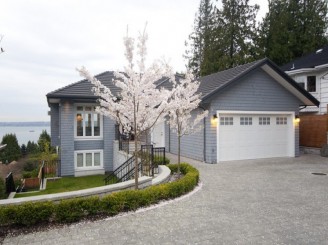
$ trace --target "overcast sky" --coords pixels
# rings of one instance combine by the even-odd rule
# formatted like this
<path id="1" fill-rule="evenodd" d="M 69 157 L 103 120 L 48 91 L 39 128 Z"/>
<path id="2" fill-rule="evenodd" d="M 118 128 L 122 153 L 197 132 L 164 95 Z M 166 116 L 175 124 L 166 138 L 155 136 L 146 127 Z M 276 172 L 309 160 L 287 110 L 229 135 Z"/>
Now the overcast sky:
<path id="1" fill-rule="evenodd" d="M 165 57 L 177 72 L 185 70 L 185 62 L 182 57 L 185 50 L 184 42 L 192 30 L 193 20 L 199 4 L 199 0 L 164 0 L 160 1 L 148 0 L 59 0 L 50 1 L 36 0 L 0 0 L 0 34 L 5 35 L 0 45 L 6 51 L 0 54 L 0 121 L 47 121 L 51 119 L 47 115 L 48 107 L 45 95 L 49 92 L 82 79 L 74 69 L 83 65 L 95 75 L 107 70 L 114 70 L 121 69 L 125 65 L 123 39 L 128 25 L 130 35 L 136 38 L 138 31 L 143 30 L 146 21 L 148 36 L 148 62 L 158 58 Z M 261 7 L 258 17 L 259 21 L 267 11 L 267 3 L 263 0 L 250 0 L 251 4 L 259 3 Z"/>

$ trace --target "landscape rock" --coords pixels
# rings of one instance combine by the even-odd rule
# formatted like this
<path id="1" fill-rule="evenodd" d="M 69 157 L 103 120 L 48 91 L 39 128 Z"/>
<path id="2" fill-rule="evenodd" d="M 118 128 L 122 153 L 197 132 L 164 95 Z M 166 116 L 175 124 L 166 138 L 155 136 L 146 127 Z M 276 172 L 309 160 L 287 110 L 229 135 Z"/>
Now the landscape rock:
<path id="1" fill-rule="evenodd" d="M 323 157 L 328 157 L 328 144 L 327 144 L 323 145 L 323 146 L 320 151 L 320 155 Z"/>

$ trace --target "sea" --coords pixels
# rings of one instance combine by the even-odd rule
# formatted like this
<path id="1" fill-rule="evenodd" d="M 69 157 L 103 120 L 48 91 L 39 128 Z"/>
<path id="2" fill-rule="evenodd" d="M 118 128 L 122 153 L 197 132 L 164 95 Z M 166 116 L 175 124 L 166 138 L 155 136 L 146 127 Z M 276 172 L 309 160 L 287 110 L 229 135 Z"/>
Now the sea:
<path id="1" fill-rule="evenodd" d="M 7 134 L 16 134 L 16 135 L 19 145 L 25 144 L 26 145 L 28 141 L 34 141 L 36 144 L 39 138 L 39 137 L 43 130 L 46 130 L 49 135 L 50 135 L 50 123 L 48 122 L 22 122 L 8 123 L 0 122 L 0 144 L 3 136 Z"/>

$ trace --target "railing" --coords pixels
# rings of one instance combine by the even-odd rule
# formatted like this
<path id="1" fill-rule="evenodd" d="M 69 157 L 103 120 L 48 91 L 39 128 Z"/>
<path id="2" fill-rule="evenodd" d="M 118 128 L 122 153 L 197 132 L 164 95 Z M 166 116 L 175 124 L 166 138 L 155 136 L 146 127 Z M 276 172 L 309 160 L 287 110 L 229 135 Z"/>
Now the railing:
<path id="1" fill-rule="evenodd" d="M 6 191 L 6 193 L 8 196 L 11 192 L 15 192 L 16 191 L 15 186 L 15 185 L 12 172 L 10 172 L 5 179 Z"/>
<path id="2" fill-rule="evenodd" d="M 106 185 L 111 184 L 109 183 L 114 183 L 126 181 L 131 179 L 134 177 L 135 169 L 135 158 L 136 157 L 132 156 L 115 170 L 107 176 L 104 180 Z M 138 171 L 141 172 L 142 170 L 142 164 L 140 161 L 138 164 Z"/>
<path id="3" fill-rule="evenodd" d="M 158 165 L 162 165 L 166 164 L 165 159 L 165 147 L 154 148 L 153 145 L 141 145 L 141 149 L 138 153 L 138 169 L 139 175 L 154 176 L 154 174 L 158 174 Z M 135 173 L 135 158 L 136 157 L 132 156 L 111 173 L 104 179 L 106 185 L 110 184 L 129 180 L 133 178 Z"/>

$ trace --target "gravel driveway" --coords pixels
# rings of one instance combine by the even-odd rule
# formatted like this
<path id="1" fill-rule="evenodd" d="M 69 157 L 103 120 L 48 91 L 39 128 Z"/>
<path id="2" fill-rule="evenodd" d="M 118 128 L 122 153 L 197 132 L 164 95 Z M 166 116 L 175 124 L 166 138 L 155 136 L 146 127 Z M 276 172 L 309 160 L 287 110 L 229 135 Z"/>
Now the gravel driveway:
<path id="1" fill-rule="evenodd" d="M 328 159 L 313 155 L 304 155 L 297 158 L 281 158 L 227 162 L 219 164 L 206 164 L 188 159 L 182 159 L 191 163 L 199 169 L 201 174 L 202 188 L 197 192 L 190 196 L 155 209 L 93 222 L 81 223 L 48 231 L 6 238 L 3 244 L 328 244 L 328 176 L 321 176 L 310 174 L 314 172 L 323 172 L 328 173 Z"/>

